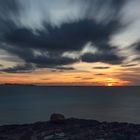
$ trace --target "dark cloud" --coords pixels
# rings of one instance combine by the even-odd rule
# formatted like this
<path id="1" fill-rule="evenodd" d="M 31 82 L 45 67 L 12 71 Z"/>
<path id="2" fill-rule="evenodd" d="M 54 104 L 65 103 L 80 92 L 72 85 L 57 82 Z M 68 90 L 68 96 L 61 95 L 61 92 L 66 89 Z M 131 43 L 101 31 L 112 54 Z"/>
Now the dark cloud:
<path id="1" fill-rule="evenodd" d="M 120 10 L 124 4 L 125 0 L 118 0 L 116 3 L 116 0 L 106 0 L 108 1 L 101 0 L 97 1 L 93 0 L 94 4 L 94 9 L 96 9 L 96 12 L 100 11 L 105 6 L 107 6 L 108 13 L 107 14 L 111 13 L 111 19 L 108 15 L 102 22 L 97 22 L 95 18 L 90 18 L 93 13 L 92 8 L 93 10 L 93 5 L 92 0 L 88 0 L 86 4 L 89 4 L 88 8 L 86 9 L 84 18 L 71 21 L 68 20 L 67 22 L 63 23 L 59 26 L 54 26 L 46 21 L 42 22 L 42 29 L 38 29 L 34 30 L 30 28 L 24 26 L 19 23 L 20 15 L 20 11 L 21 7 L 18 2 L 19 1 L 13 0 L 11 3 L 11 0 L 7 0 L 4 2 L 0 1 L 0 11 L 5 14 L 0 14 L 0 29 L 2 29 L 0 35 L 0 41 L 6 45 L 1 47 L 10 53 L 15 55 L 22 59 L 26 63 L 25 67 L 21 66 L 17 66 L 4 71 L 10 72 L 20 70 L 28 70 L 28 65 L 32 66 L 33 64 L 37 68 L 54 67 L 63 66 L 75 63 L 81 60 L 85 62 L 102 62 L 112 64 L 118 64 L 122 63 L 122 58 L 118 56 L 117 52 L 113 46 L 109 45 L 110 40 L 113 35 L 118 32 L 124 27 L 120 21 Z M 64 57 L 62 54 L 66 52 L 81 51 L 88 42 L 93 43 L 99 52 L 95 54 L 87 53 L 83 54 L 80 58 L 76 58 L 76 59 L 68 57 Z M 35 54 L 35 50 L 41 54 L 37 55 Z"/>
<path id="2" fill-rule="evenodd" d="M 74 67 L 70 67 L 58 66 L 53 66 L 55 67 L 51 66 L 53 67 L 49 67 L 50 71 L 53 72 L 59 72 L 68 71 L 72 71 L 76 69 Z"/>
<path id="3" fill-rule="evenodd" d="M 98 54 L 88 53 L 84 53 L 86 54 L 82 55 L 82 61 L 85 62 L 90 62 L 88 63 L 93 62 L 101 62 L 111 64 L 121 64 L 123 60 L 123 58 L 118 56 L 117 55 L 112 53 L 109 53 L 105 52 L 107 53 Z"/>
<path id="4" fill-rule="evenodd" d="M 10 73 L 22 73 L 31 72 L 36 69 L 35 68 L 34 66 L 29 64 L 24 64 L 26 65 L 18 65 L 14 67 L 4 69 L 0 70 L 0 71 Z"/>
<path id="5" fill-rule="evenodd" d="M 111 67 L 106 66 L 108 67 L 104 66 L 106 67 L 98 66 L 100 67 L 93 67 L 93 69 L 109 69 Z"/>
<path id="6" fill-rule="evenodd" d="M 72 51 L 81 50 L 87 43 L 91 41 L 92 42 L 98 47 L 101 49 L 109 49 L 107 44 L 111 36 L 120 29 L 121 25 L 117 20 L 110 21 L 108 24 L 96 23 L 96 21 L 92 20 L 91 20 L 86 19 L 71 23 L 65 23 L 60 26 L 62 27 L 54 27 L 50 25 L 46 24 L 44 24 L 44 30 L 38 30 L 34 33 L 31 29 L 23 28 L 18 28 L 18 27 L 9 31 L 9 32 L 4 35 L 5 41 L 10 44 L 23 48 L 30 48 L 42 50 L 53 51 L 58 51 L 62 52 L 67 51 Z"/>
<path id="7" fill-rule="evenodd" d="M 91 59 L 91 54 L 89 59 L 89 54 L 84 54 L 81 59 L 86 62 L 103 62 L 113 64 L 117 64 L 121 63 L 120 58 L 116 55 L 118 54 L 108 54 L 108 52 L 112 53 L 113 51 L 113 47 L 109 45 L 108 46 L 109 39 L 113 33 L 114 33 L 119 30 L 119 26 L 120 26 L 118 22 L 110 22 L 110 23 L 106 25 L 102 24 L 98 24 L 92 20 L 83 20 L 77 22 L 71 23 L 67 23 L 63 24 L 60 28 L 56 27 L 47 26 L 46 30 L 41 31 L 37 31 L 36 33 L 28 29 L 17 29 L 13 31 L 12 31 L 5 35 L 6 43 L 7 43 L 14 46 L 9 48 L 5 48 L 10 52 L 13 53 L 18 56 L 24 60 L 28 63 L 33 63 L 43 67 L 51 65 L 64 65 L 71 64 L 78 61 L 77 59 L 74 59 L 66 57 L 61 57 L 62 53 L 69 51 L 77 51 L 82 49 L 86 43 L 90 41 L 94 43 L 98 49 L 99 51 L 103 51 L 103 53 L 101 54 L 92 55 Z M 33 50 L 37 50 L 42 52 L 47 51 L 49 52 L 49 56 L 44 56 L 43 54 L 40 56 L 34 56 Z"/>
<path id="8" fill-rule="evenodd" d="M 52 80 L 49 78 L 44 78 L 40 79 L 45 81 L 48 80 Z"/>
<path id="9" fill-rule="evenodd" d="M 87 77 L 81 77 L 81 80 L 91 80 L 95 78 Z"/>
<path id="10" fill-rule="evenodd" d="M 18 20 L 17 18 L 19 15 L 19 10 L 20 8 L 17 0 L 6 0 L 2 1 L 2 0 L 0 2 L 0 31 L 1 29 L 0 36 L 0 42 L 3 38 L 3 35 L 11 29 L 15 29 L 16 27 L 15 21 L 17 24 Z"/>
<path id="11" fill-rule="evenodd" d="M 101 73 L 98 73 L 94 75 L 98 76 L 102 76 L 106 74 Z"/>
<path id="12" fill-rule="evenodd" d="M 138 41 L 134 43 L 129 46 L 129 48 L 132 48 L 135 52 L 136 50 L 136 54 L 139 54 L 140 52 L 140 41 Z M 137 57 L 132 60 L 132 61 L 136 61 L 139 60 L 139 56 L 137 56 Z"/>
<path id="13" fill-rule="evenodd" d="M 124 64 L 120 66 L 124 67 L 133 67 L 139 65 L 137 64 Z"/>
<path id="14" fill-rule="evenodd" d="M 138 70 L 131 73 L 126 73 L 125 75 L 121 75 L 120 78 L 125 81 L 129 81 L 130 83 L 127 84 L 132 85 L 138 86 L 137 85 L 139 86 L 140 84 L 140 80 L 139 76 L 140 76 L 139 72 L 139 68 Z"/>
<path id="15" fill-rule="evenodd" d="M 70 58 L 66 57 L 58 56 L 55 57 L 51 56 L 47 57 L 49 56 L 38 56 L 40 57 L 35 57 L 27 61 L 29 62 L 30 61 L 32 63 L 36 64 L 36 66 L 41 68 L 42 67 L 56 67 L 57 69 L 57 66 L 68 65 L 68 64 L 72 64 L 78 61 L 77 60 L 77 59 Z"/>
<path id="16" fill-rule="evenodd" d="M 62 70 L 69 70 L 67 71 L 75 70 L 75 68 L 71 67 L 62 67 L 58 66 L 60 67 L 56 67 L 56 69 L 64 71 Z"/>
<path id="17" fill-rule="evenodd" d="M 130 48 L 134 49 L 132 50 L 135 51 L 136 56 L 135 54 L 135 58 L 132 59 L 132 62 L 139 62 L 140 60 L 139 53 L 140 55 L 140 41 L 138 41 L 129 46 L 129 48 Z M 132 65 L 133 65 L 133 64 L 132 63 Z M 137 64 L 136 63 L 136 65 L 137 65 Z"/>
<path id="18" fill-rule="evenodd" d="M 135 46 L 136 50 L 140 51 L 140 41 L 138 42 L 137 42 L 131 46 Z"/>
<path id="19" fill-rule="evenodd" d="M 79 76 L 74 77 L 77 79 L 81 79 L 83 77 Z"/>
<path id="20" fill-rule="evenodd" d="M 135 62 L 139 61 L 138 62 L 140 61 L 140 57 L 137 57 L 132 60 Z"/>

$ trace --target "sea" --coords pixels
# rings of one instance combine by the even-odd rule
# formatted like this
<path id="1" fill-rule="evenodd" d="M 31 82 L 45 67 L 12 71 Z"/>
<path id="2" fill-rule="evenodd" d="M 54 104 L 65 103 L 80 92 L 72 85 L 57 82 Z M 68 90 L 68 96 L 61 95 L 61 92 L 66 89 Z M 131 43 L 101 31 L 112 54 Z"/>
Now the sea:
<path id="1" fill-rule="evenodd" d="M 50 86 L 18 85 L 0 85 L 0 125 L 13 124 L 25 124 L 32 123 L 40 121 L 48 121 L 52 113 L 58 113 L 62 114 L 67 118 L 72 118 L 89 119 L 101 121 L 114 122 L 126 122 L 140 124 L 140 86 L 122 87 L 113 87 L 79 86 Z"/>

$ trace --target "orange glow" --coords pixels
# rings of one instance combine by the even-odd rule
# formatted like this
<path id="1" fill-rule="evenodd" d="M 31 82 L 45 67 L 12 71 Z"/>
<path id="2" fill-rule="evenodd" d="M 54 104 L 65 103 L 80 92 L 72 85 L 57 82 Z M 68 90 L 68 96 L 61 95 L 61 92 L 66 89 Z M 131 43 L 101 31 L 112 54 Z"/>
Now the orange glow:
<path id="1" fill-rule="evenodd" d="M 94 66 L 101 66 L 99 65 L 105 66 L 107 66 L 99 63 L 97 63 L 93 64 L 91 68 L 91 64 L 85 63 L 79 63 L 72 66 L 76 68 L 76 70 L 71 70 L 73 71 L 63 70 L 64 71 L 57 70 L 53 71 L 50 69 L 41 69 L 28 73 L 11 73 L 1 72 L 0 75 L 0 84 L 8 83 L 15 84 L 13 83 L 20 84 L 30 84 L 49 85 L 83 85 L 108 86 L 123 86 L 131 84 L 131 82 L 126 80 L 122 80 L 121 75 L 123 75 L 124 69 L 122 72 L 121 68 L 120 68 L 116 66 L 111 66 L 107 69 L 94 69 Z M 115 74 L 114 72 L 115 70 Z"/>
<path id="2" fill-rule="evenodd" d="M 15 84 L 13 83 L 20 84 L 31 84 L 48 85 L 83 85 L 98 86 L 96 85 L 105 86 L 121 86 L 129 84 L 129 82 L 116 78 L 113 75 L 112 78 L 107 78 L 112 76 L 104 75 L 97 75 L 92 72 L 87 73 L 86 71 L 70 71 L 58 72 L 60 71 L 53 72 L 46 70 L 39 70 L 41 71 L 37 71 L 30 73 L 1 73 L 0 76 L 0 82 L 1 84 L 8 83 Z"/>
<path id="3" fill-rule="evenodd" d="M 113 84 L 111 83 L 106 84 L 109 86 L 113 86 Z"/>

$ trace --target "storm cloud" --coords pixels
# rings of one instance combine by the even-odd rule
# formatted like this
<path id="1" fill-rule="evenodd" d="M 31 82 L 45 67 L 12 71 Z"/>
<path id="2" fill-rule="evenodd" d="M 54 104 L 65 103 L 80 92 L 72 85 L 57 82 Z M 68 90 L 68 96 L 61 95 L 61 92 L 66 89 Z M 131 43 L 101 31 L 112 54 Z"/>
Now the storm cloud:
<path id="1" fill-rule="evenodd" d="M 21 28 L 17 28 L 10 31 L 6 34 L 4 36 L 6 42 L 13 45 L 26 49 L 26 48 L 41 49 L 49 51 L 72 51 L 81 50 L 87 42 L 94 42 L 97 46 L 98 47 L 102 49 L 109 49 L 107 45 L 106 44 L 109 40 L 111 36 L 112 35 L 119 30 L 121 26 L 118 21 L 112 21 L 107 24 L 99 24 L 92 20 L 84 19 L 86 20 L 82 20 L 75 22 L 62 24 L 61 27 L 53 27 L 49 25 L 44 24 L 44 30 L 40 31 L 40 30 L 35 31 L 34 33 L 31 29 Z"/>
<path id="2" fill-rule="evenodd" d="M 127 0 L 97 0 L 89 0 L 85 1 L 81 0 L 71 0 L 73 1 L 67 0 L 65 2 L 61 0 L 61 7 L 56 0 L 52 2 L 48 0 L 42 0 L 39 5 L 39 0 L 31 1 L 33 0 L 27 1 L 13 0 L 11 3 L 11 0 L 6 0 L 4 1 L 0 1 L 0 31 L 1 29 L 0 38 L 0 48 L 5 50 L 13 55 L 17 56 L 24 61 L 25 65 L 24 66 L 18 65 L 14 68 L 10 68 L 3 70 L 6 72 L 18 71 L 23 70 L 33 70 L 36 68 L 42 68 L 64 66 L 80 62 L 81 61 L 89 63 L 94 62 L 100 62 L 112 64 L 119 64 L 123 63 L 124 57 L 122 57 L 118 54 L 117 47 L 110 44 L 111 37 L 120 31 L 125 27 L 121 21 L 121 10 Z M 96 53 L 81 53 L 88 42 L 91 42 L 93 50 L 95 47 L 97 51 Z M 75 58 L 67 56 L 62 55 L 67 52 L 68 53 L 76 52 L 80 54 Z M 59 19 L 53 19 L 56 15 L 56 11 L 61 11 L 61 9 L 65 10 L 59 15 Z M 68 9 L 67 14 L 64 14 L 68 4 L 71 9 Z M 71 12 L 75 10 L 74 15 L 71 16 Z M 27 18 L 24 17 L 26 12 L 28 13 Z M 48 4 L 51 9 L 45 8 Z M 29 26 L 32 22 L 33 27 Z M 45 10 L 43 15 L 42 9 Z M 106 16 L 104 16 L 104 12 L 106 12 Z M 36 17 L 38 12 L 38 18 Z M 40 24 L 40 26 L 37 25 Z"/>
<path id="3" fill-rule="evenodd" d="M 140 51 L 140 41 L 137 42 L 131 46 L 135 46 L 136 50 L 139 51 Z"/>
<path id="4" fill-rule="evenodd" d="M 24 64 L 26 65 L 18 65 L 14 67 L 10 68 L 6 68 L 1 70 L 0 71 L 10 73 L 22 73 L 31 72 L 36 69 L 35 68 L 34 66 L 29 64 Z"/>
<path id="5" fill-rule="evenodd" d="M 99 54 L 85 53 L 86 54 L 82 55 L 82 61 L 85 62 L 90 62 L 88 63 L 93 62 L 101 62 L 111 64 L 121 64 L 123 60 L 123 57 L 120 57 L 115 54 L 111 53 L 105 53 Z"/>
<path id="6" fill-rule="evenodd" d="M 93 67 L 93 69 L 102 69 L 100 70 L 105 69 L 109 69 L 111 67 L 106 66 L 102 67 L 104 66 L 99 66 L 97 67 Z"/>

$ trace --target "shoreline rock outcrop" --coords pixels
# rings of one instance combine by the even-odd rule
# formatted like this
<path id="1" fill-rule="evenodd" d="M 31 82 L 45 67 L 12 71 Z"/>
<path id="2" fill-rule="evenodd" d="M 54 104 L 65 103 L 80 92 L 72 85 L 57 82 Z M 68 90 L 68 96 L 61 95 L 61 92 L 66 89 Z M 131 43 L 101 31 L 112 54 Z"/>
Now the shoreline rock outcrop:
<path id="1" fill-rule="evenodd" d="M 65 122 L 65 118 L 64 115 L 55 113 L 53 114 L 52 114 L 50 118 L 50 122 L 58 124 L 61 124 Z"/>
<path id="2" fill-rule="evenodd" d="M 62 115 L 60 114 L 52 114 L 50 118 L 50 121 L 46 122 L 38 122 L 33 124 L 15 125 L 10 125 L 0 126 L 0 140 L 140 140 L 140 125 L 128 123 L 108 122 L 101 122 L 94 120 L 88 120 L 71 118 L 67 119 Z"/>

